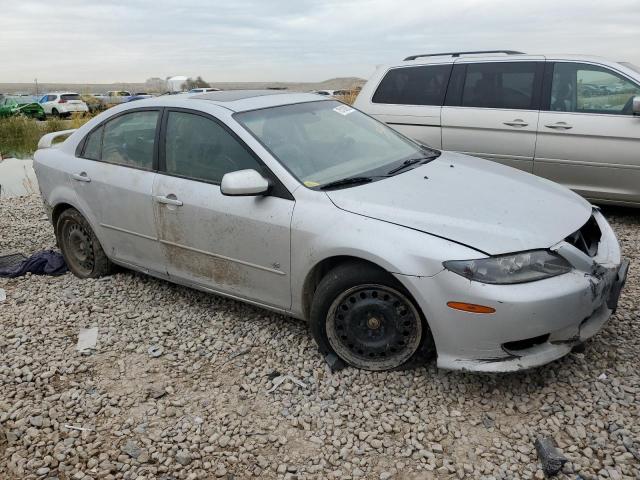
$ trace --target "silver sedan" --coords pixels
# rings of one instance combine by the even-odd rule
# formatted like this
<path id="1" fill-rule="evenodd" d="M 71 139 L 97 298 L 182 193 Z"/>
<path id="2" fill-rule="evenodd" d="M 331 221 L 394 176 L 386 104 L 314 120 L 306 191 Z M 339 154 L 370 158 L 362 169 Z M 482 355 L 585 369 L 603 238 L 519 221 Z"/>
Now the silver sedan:
<path id="1" fill-rule="evenodd" d="M 480 371 L 511 371 L 540 365 L 565 355 L 572 347 L 598 332 L 616 308 L 629 263 L 622 259 L 616 236 L 597 208 L 562 186 L 501 165 L 468 156 L 434 150 L 409 139 L 348 105 L 317 95 L 259 91 L 223 91 L 195 95 L 167 96 L 121 105 L 101 114 L 76 131 L 51 133 L 41 139 L 34 166 L 59 245 L 72 272 L 83 279 L 108 274 L 116 264 L 191 287 L 238 299 L 308 321 L 321 353 L 334 367 L 345 363 L 368 370 L 384 370 L 418 364 L 434 356 L 441 368 Z M 52 145 L 56 137 L 72 133 L 62 144 Z"/>

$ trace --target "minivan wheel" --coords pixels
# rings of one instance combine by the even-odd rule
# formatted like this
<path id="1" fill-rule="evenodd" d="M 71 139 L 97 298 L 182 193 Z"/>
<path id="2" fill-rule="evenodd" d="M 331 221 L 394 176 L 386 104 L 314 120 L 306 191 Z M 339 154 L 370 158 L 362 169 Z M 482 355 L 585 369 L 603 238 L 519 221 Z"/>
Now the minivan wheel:
<path id="1" fill-rule="evenodd" d="M 366 370 L 380 371 L 418 365 L 431 357 L 435 351 L 431 334 L 428 326 L 404 287 L 388 273 L 370 264 L 355 262 L 339 266 L 327 274 L 321 281 L 315 293 L 311 309 L 311 331 L 323 355 L 334 353 L 349 365 Z"/>
<path id="2" fill-rule="evenodd" d="M 113 269 L 113 265 L 107 257 L 101 245 L 88 222 L 77 210 L 71 208 L 62 212 L 57 220 L 56 231 L 57 240 L 68 268 L 77 276 L 81 278 L 96 278 L 111 273 Z"/>

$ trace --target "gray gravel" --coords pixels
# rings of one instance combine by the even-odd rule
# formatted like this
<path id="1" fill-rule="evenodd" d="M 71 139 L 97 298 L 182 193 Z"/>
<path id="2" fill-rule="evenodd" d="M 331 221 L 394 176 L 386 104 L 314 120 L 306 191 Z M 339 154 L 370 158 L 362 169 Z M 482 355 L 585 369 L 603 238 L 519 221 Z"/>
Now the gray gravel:
<path id="1" fill-rule="evenodd" d="M 376 373 L 347 369 L 330 375 L 303 323 L 236 302 L 125 271 L 100 280 L 80 280 L 69 274 L 57 278 L 30 276 L 0 282 L 8 297 L 0 306 L 0 479 L 99 479 L 295 478 L 396 479 L 472 478 L 497 479 L 544 478 L 533 444 L 538 435 L 550 435 L 568 460 L 559 479 L 639 478 L 640 419 L 640 305 L 639 301 L 640 217 L 635 211 L 606 210 L 625 251 L 634 263 L 616 316 L 586 348 L 548 366 L 520 374 L 484 375 L 441 372 L 432 365 L 415 371 Z M 51 228 L 44 218 L 38 196 L 0 200 L 0 251 L 19 250 L 26 254 L 55 245 Z M 99 327 L 96 350 L 85 355 L 74 350 L 80 328 Z M 286 378 L 272 393 L 266 393 L 282 375 L 291 375 L 305 386 Z"/>

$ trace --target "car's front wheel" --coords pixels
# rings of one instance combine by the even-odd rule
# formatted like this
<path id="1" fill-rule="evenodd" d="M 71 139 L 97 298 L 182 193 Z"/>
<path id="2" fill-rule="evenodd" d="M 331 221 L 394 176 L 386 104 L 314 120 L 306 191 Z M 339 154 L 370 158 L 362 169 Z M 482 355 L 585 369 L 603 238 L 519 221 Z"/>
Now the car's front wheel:
<path id="1" fill-rule="evenodd" d="M 112 272 L 113 265 L 106 255 L 100 243 L 88 222 L 77 210 L 70 208 L 61 213 L 56 224 L 56 237 L 68 268 L 77 276 L 81 278 L 94 278 L 106 275 Z"/>
<path id="2" fill-rule="evenodd" d="M 435 349 L 430 329 L 408 292 L 392 275 L 373 265 L 362 262 L 351 262 L 337 267 L 328 273 L 321 281 L 316 290 L 310 311 L 311 331 L 323 355 L 334 353 L 349 365 L 368 370 L 380 371 L 418 365 L 434 355 Z"/>

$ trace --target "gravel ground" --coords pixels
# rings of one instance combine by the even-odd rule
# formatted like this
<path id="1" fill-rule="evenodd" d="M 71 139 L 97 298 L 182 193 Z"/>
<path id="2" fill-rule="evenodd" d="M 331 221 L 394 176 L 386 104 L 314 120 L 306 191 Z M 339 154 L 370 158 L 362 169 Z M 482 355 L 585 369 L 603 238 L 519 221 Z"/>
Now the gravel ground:
<path id="1" fill-rule="evenodd" d="M 57 278 L 32 276 L 0 282 L 8 297 L 0 306 L 0 478 L 123 479 L 365 478 L 370 479 L 490 478 L 499 479 L 544 478 L 533 444 L 538 435 L 551 435 L 569 460 L 558 478 L 639 478 L 640 419 L 640 305 L 639 298 L 640 216 L 632 210 L 606 210 L 633 268 L 617 314 L 585 349 L 543 368 L 518 374 L 482 375 L 438 371 L 433 365 L 409 372 L 373 373 L 349 369 L 330 374 L 303 323 L 236 302 L 125 271 L 100 280 L 80 280 L 69 274 Z M 38 196 L 0 201 L 0 251 L 19 250 L 26 254 L 55 245 L 51 228 L 45 219 Z M 75 351 L 79 329 L 92 326 L 100 328 L 96 351 L 86 356 Z M 274 378 L 285 373 L 304 383 L 304 387 L 288 378 L 271 393 Z M 157 346 L 159 356 L 149 355 L 149 346 Z"/>

